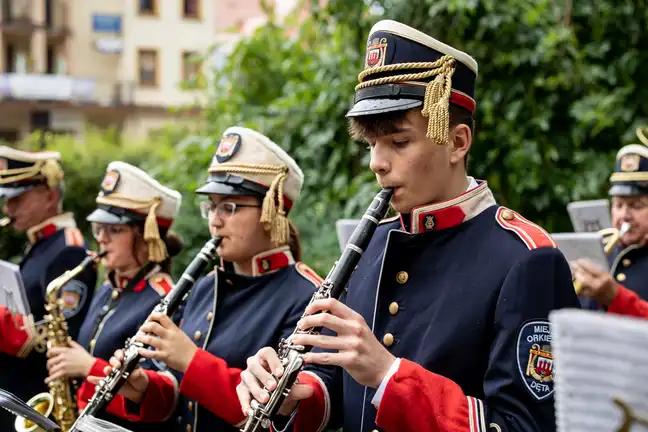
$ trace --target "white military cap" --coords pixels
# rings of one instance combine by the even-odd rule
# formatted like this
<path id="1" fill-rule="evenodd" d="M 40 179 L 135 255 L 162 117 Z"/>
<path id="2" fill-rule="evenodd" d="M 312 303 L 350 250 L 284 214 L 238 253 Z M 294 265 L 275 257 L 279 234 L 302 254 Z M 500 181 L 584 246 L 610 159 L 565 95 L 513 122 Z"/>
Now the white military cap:
<path id="1" fill-rule="evenodd" d="M 209 175 L 206 184 L 196 191 L 199 194 L 245 195 L 256 196 L 263 199 L 261 222 L 275 244 L 287 243 L 289 236 L 289 229 L 286 215 L 300 195 L 304 178 L 302 170 L 288 154 L 269 138 L 254 130 L 242 127 L 230 127 L 222 135 L 208 171 Z"/>
<path id="2" fill-rule="evenodd" d="M 557 427 L 559 432 L 589 432 L 646 431 L 648 424 L 638 420 L 648 421 L 648 371 L 645 366 L 648 355 L 648 320 L 584 310 L 572 309 L 555 310 L 550 315 L 555 376 L 555 395 Z"/>
<path id="3" fill-rule="evenodd" d="M 44 184 L 53 189 L 57 187 L 63 179 L 64 175 L 60 162 L 61 156 L 59 152 L 28 152 L 22 151 L 6 146 L 0 146 L 0 198 L 4 198 L 8 199 L 16 197 L 38 185 Z"/>
<path id="4" fill-rule="evenodd" d="M 161 239 L 160 230 L 165 235 L 177 216 L 180 208 L 182 198 L 179 192 L 164 186 L 148 174 L 139 168 L 121 161 L 114 161 L 109 164 L 98 195 L 96 201 L 98 205 L 96 210 L 87 217 L 87 221 L 111 224 L 129 224 L 144 223 L 144 237 L 149 246 L 149 257 L 151 261 L 160 262 L 166 259 L 168 255 L 164 243 Z"/>

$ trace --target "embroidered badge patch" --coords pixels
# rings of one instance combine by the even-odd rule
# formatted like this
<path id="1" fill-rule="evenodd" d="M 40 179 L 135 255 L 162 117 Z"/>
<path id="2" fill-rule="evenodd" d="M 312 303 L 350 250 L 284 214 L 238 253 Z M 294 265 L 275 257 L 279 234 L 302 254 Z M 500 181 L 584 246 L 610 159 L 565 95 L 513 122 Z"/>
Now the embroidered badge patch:
<path id="1" fill-rule="evenodd" d="M 241 145 L 242 140 L 240 135 L 235 133 L 230 133 L 223 136 L 220 140 L 217 148 L 215 157 L 218 163 L 223 163 L 232 158 L 236 154 L 239 149 Z"/>
<path id="2" fill-rule="evenodd" d="M 365 70 L 374 67 L 383 66 L 385 62 L 387 45 L 387 38 L 375 38 L 370 40 L 367 45 Z"/>
<path id="3" fill-rule="evenodd" d="M 87 297 L 87 288 L 85 284 L 77 280 L 70 280 L 62 289 L 60 296 L 64 306 L 64 315 L 66 319 L 73 317 L 82 309 Z"/>
<path id="4" fill-rule="evenodd" d="M 538 400 L 544 400 L 553 393 L 554 387 L 553 357 L 551 349 L 551 327 L 549 322 L 545 320 L 526 322 L 519 331 L 517 346 L 517 359 L 519 372 L 527 390 Z"/>
<path id="5" fill-rule="evenodd" d="M 436 220 L 434 216 L 435 215 L 429 214 L 424 217 L 424 226 L 426 231 L 429 231 L 434 229 L 436 225 Z"/>
<path id="6" fill-rule="evenodd" d="M 638 171 L 640 163 L 640 155 L 634 154 L 628 154 L 621 157 L 620 162 L 620 167 L 621 171 L 626 172 L 633 172 Z"/>
<path id="7" fill-rule="evenodd" d="M 104 195 L 108 195 L 114 191 L 119 183 L 120 175 L 118 171 L 109 171 L 105 176 L 103 180 L 101 185 L 101 189 Z"/>

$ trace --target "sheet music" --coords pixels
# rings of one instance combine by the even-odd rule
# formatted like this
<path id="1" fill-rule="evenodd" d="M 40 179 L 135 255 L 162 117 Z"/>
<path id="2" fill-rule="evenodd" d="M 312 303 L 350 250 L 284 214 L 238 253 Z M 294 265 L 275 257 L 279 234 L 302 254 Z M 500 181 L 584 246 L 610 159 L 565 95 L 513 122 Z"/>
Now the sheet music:
<path id="1" fill-rule="evenodd" d="M 556 241 L 558 247 L 568 261 L 574 261 L 578 259 L 586 259 L 601 270 L 608 272 L 610 271 L 610 265 L 604 251 L 603 240 L 603 236 L 598 233 L 583 233 L 557 233 L 551 234 L 552 238 Z"/>
<path id="2" fill-rule="evenodd" d="M 648 320 L 584 310 L 566 309 L 552 312 L 549 319 L 552 324 L 552 346 L 555 368 L 555 398 L 558 432 L 618 432 L 623 421 L 622 409 L 613 401 L 617 398 L 630 406 L 636 416 L 648 419 L 648 369 L 645 362 L 648 357 Z M 648 432 L 647 424 L 633 423 L 630 430 L 634 432 Z"/>
<path id="3" fill-rule="evenodd" d="M 611 227 L 611 220 L 609 202 L 606 198 L 600 200 L 578 201 L 567 204 L 567 209 L 575 232 L 596 232 Z"/>
<path id="4" fill-rule="evenodd" d="M 31 314 L 29 305 L 19 266 L 15 264 L 6 261 L 0 260 L 0 305 L 6 306 L 7 308 L 24 316 Z"/>
<path id="5" fill-rule="evenodd" d="M 347 243 L 351 235 L 360 221 L 359 219 L 341 219 L 336 221 L 336 229 L 341 253 L 346 246 Z"/>
<path id="6" fill-rule="evenodd" d="M 86 416 L 79 420 L 78 427 L 79 432 L 131 432 L 130 430 L 101 419 L 99 419 L 93 416 Z M 153 427 L 152 430 L 156 430 Z"/>

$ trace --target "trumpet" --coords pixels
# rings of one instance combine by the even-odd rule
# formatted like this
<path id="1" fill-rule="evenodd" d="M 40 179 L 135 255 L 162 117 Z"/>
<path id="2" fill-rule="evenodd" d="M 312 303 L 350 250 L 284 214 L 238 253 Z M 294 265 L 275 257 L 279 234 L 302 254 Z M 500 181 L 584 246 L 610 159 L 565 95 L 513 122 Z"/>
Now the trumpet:
<path id="1" fill-rule="evenodd" d="M 75 268 L 67 271 L 49 283 L 46 289 L 46 303 L 45 307 L 48 313 L 45 318 L 47 328 L 45 337 L 48 348 L 55 347 L 68 346 L 70 339 L 67 322 L 64 314 L 63 303 L 59 297 L 61 289 L 72 279 L 78 275 L 90 265 L 95 264 L 107 253 L 102 252 L 98 254 L 91 254 L 87 257 Z M 62 432 L 67 432 L 77 417 L 77 406 L 72 383 L 69 379 L 64 378 L 49 382 L 49 392 L 43 392 L 36 395 L 29 400 L 27 404 L 45 417 L 52 415 Z M 39 430 L 37 425 L 20 416 L 15 419 L 14 427 L 17 432 L 30 432 Z"/>
<path id="2" fill-rule="evenodd" d="M 629 232 L 632 226 L 629 222 L 623 222 L 619 231 L 615 228 L 610 228 L 599 231 L 603 236 L 609 236 L 604 247 L 604 253 L 609 256 L 622 238 L 627 232 Z M 580 281 L 574 279 L 574 288 L 578 296 L 582 289 L 582 285 Z"/>

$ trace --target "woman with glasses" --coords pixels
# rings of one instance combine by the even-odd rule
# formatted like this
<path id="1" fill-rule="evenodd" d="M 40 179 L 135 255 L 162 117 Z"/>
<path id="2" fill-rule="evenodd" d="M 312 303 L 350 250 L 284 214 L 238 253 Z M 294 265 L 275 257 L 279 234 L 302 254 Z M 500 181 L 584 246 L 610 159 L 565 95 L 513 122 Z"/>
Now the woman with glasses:
<path id="1" fill-rule="evenodd" d="M 54 347 L 48 350 L 48 365 L 49 375 L 46 382 L 64 378 L 84 380 L 89 375 L 102 375 L 112 353 L 125 345 L 126 339 L 133 336 L 159 301 L 174 286 L 170 276 L 171 257 L 177 255 L 183 248 L 181 239 L 169 230 L 178 213 L 182 197 L 177 191 L 164 187 L 146 173 L 138 168 L 122 162 L 112 162 L 108 167 L 96 200 L 98 208 L 86 219 L 92 223 L 92 231 L 101 251 L 107 253 L 102 259 L 107 279 L 94 296 L 88 313 L 81 327 L 77 342 L 71 342 L 69 347 Z M 83 408 L 94 392 L 94 385 L 84 381 L 81 385 L 77 394 L 79 410 Z M 132 430 L 139 430 L 130 422 L 106 416 L 106 420 L 119 423 Z"/>
<path id="2" fill-rule="evenodd" d="M 140 335 L 135 339 L 156 349 L 140 351 L 144 357 L 163 361 L 170 370 L 162 372 L 136 369 L 120 392 L 124 397 L 115 399 L 108 409 L 121 416 L 134 420 L 157 421 L 173 416 L 177 431 L 235 431 L 244 418 L 236 392 L 241 369 L 245 368 L 247 357 L 266 345 L 274 346 L 291 334 L 321 279 L 299 259 L 301 254 L 298 233 L 286 215 L 300 195 L 304 175 L 293 159 L 268 138 L 250 129 L 235 127 L 228 129 L 221 138 L 210 168 L 208 182 L 196 192 L 208 198 L 201 204 L 202 215 L 208 220 L 210 234 L 222 237 L 217 252 L 222 261 L 219 266 L 195 285 L 187 301 L 180 329 L 164 316 L 155 316 L 141 328 L 148 335 Z M 112 366 L 118 366 L 123 354 L 119 351 L 111 361 Z"/>

